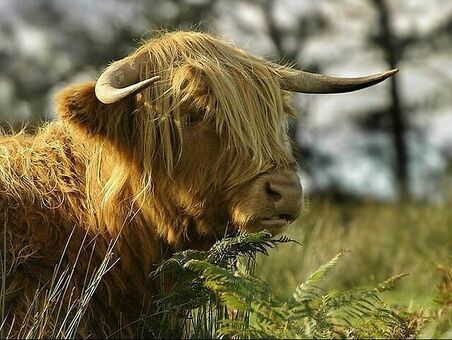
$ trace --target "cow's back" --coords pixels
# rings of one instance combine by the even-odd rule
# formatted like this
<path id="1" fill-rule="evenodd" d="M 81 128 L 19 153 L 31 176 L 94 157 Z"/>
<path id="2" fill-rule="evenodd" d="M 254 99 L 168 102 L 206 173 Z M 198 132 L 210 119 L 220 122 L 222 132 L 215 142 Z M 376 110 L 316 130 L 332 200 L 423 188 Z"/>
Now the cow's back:
<path id="1" fill-rule="evenodd" d="M 87 167 L 92 166 L 93 152 L 99 149 L 92 141 L 80 140 L 78 135 L 62 122 L 52 122 L 35 135 L 20 134 L 0 136 L 0 230 L 6 241 L 0 243 L 1 253 L 5 255 L 7 264 L 5 306 L 9 314 L 3 330 L 7 332 L 15 317 L 11 336 L 24 336 L 23 330 L 19 333 L 22 322 L 30 326 L 30 305 L 35 309 L 32 314 L 43 310 L 49 292 L 56 292 L 57 281 L 70 277 L 67 291 L 59 293 L 67 296 L 56 302 L 73 300 L 82 296 L 108 253 L 108 247 L 117 237 L 98 230 L 95 224 L 97 213 L 93 203 L 89 203 L 87 191 L 92 190 L 98 193 L 102 190 L 87 189 L 86 178 Z M 132 232 L 136 227 L 128 226 L 114 248 L 115 257 L 109 258 L 109 265 L 122 258 L 102 279 L 78 329 L 78 336 L 101 336 L 113 333 L 119 325 L 132 324 L 121 330 L 122 334 L 133 334 L 139 313 L 150 308 L 149 299 L 153 291 L 147 277 L 149 273 L 147 266 L 137 265 L 144 256 L 144 248 L 137 253 L 139 243 Z M 161 253 L 158 245 L 154 239 L 145 243 L 152 248 L 145 252 Z M 49 323 L 56 322 L 52 313 L 46 313 L 50 315 Z"/>
<path id="2" fill-rule="evenodd" d="M 33 244 L 43 242 L 48 248 L 50 239 L 65 228 L 70 228 L 70 224 L 78 224 L 83 220 L 85 196 L 84 183 L 84 161 L 80 156 L 84 150 L 75 151 L 80 146 L 75 144 L 69 133 L 61 122 L 49 124 L 35 135 L 31 135 L 23 133 L 0 136 L 0 200 L 1 214 L 0 219 L 8 231 L 19 234 Z"/>
<path id="3" fill-rule="evenodd" d="M 15 323 L 20 323 L 28 312 L 30 317 L 35 311 L 29 310 L 40 289 L 43 296 L 51 286 L 53 274 L 60 260 L 70 262 L 69 258 L 61 255 L 70 237 L 69 247 L 80 247 L 84 234 L 80 228 L 84 202 L 84 193 L 83 164 L 73 153 L 74 143 L 62 123 L 51 123 L 34 135 L 24 133 L 0 136 L 0 229 L 3 235 L 0 244 L 1 253 L 6 260 L 6 283 L 5 306 L 8 312 L 16 318 Z M 7 333 L 11 318 L 9 317 L 5 327 Z M 40 308 L 41 301 L 33 307 Z M 61 270 L 65 269 L 62 262 Z"/>

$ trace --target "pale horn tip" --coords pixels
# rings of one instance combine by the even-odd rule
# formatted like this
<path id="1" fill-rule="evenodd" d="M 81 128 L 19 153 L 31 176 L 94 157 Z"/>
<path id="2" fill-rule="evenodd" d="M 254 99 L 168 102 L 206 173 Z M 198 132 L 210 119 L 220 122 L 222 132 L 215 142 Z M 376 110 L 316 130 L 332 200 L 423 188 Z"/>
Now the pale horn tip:
<path id="1" fill-rule="evenodd" d="M 386 77 L 390 77 L 399 72 L 399 70 L 400 69 L 396 68 L 385 72 L 384 74 Z"/>

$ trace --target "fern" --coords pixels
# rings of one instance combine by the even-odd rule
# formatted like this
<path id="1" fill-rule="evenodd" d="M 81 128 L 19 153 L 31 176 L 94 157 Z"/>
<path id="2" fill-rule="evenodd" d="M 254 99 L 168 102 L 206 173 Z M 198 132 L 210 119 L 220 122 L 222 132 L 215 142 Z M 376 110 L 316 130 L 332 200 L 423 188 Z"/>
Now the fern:
<path id="1" fill-rule="evenodd" d="M 339 254 L 312 274 L 308 279 L 296 288 L 291 299 L 283 300 L 274 295 L 270 286 L 253 275 L 256 253 L 268 254 L 268 250 L 274 248 L 280 244 L 292 241 L 286 237 L 274 239 L 266 232 L 251 234 L 243 234 L 219 241 L 208 251 L 186 251 L 178 253 L 161 265 L 153 275 L 161 274 L 178 278 L 170 291 L 165 293 L 158 303 L 164 315 L 162 324 L 175 326 L 178 332 L 166 333 L 159 330 L 159 336 L 178 336 L 188 338 L 211 338 L 216 337 L 239 338 L 304 338 L 308 337 L 323 338 L 339 337 L 343 338 L 372 337 L 415 337 L 419 328 L 411 322 L 413 315 L 399 312 L 385 305 L 379 296 L 381 292 L 392 289 L 404 275 L 399 275 L 389 279 L 372 289 L 335 292 L 328 292 L 323 287 L 326 279 L 345 252 Z"/>

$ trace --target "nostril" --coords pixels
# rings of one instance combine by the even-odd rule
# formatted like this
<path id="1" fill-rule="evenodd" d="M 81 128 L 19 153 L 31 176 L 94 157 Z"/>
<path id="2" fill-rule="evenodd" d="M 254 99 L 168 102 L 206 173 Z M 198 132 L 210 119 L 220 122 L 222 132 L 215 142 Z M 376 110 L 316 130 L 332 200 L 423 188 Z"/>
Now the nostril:
<path id="1" fill-rule="evenodd" d="M 282 199 L 282 194 L 273 188 L 271 183 L 269 181 L 266 185 L 266 191 L 270 198 L 274 201 L 278 201 Z"/>

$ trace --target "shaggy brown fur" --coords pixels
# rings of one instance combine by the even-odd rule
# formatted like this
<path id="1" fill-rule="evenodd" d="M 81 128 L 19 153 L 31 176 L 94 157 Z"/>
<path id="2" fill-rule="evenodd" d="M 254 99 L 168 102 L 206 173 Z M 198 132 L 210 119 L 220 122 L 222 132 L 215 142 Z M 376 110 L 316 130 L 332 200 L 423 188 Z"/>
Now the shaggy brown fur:
<path id="1" fill-rule="evenodd" d="M 79 327 L 80 336 L 101 336 L 116 331 L 119 325 L 124 326 L 122 334 L 133 335 L 134 328 L 125 326 L 137 319 L 143 310 L 152 309 L 151 301 L 157 287 L 146 278 L 154 266 L 176 249 L 206 247 L 230 231 L 259 229 L 254 221 L 263 216 L 271 216 L 272 205 L 261 192 L 261 174 L 296 169 L 287 138 L 287 115 L 292 114 L 286 93 L 280 89 L 278 80 L 282 73 L 292 72 L 287 68 L 274 66 L 207 34 L 187 32 L 164 33 L 148 42 L 125 59 L 130 61 L 145 53 L 148 61 L 141 65 L 141 78 L 146 79 L 153 75 L 161 75 L 161 81 L 137 95 L 109 105 L 99 103 L 94 92 L 95 82 L 70 86 L 58 94 L 56 101 L 60 120 L 48 124 L 33 136 L 24 133 L 0 136 L 0 227 L 5 239 L 1 246 L 7 265 L 5 303 L 7 315 L 4 329 L 12 329 L 11 335 L 25 334 L 26 330 L 20 328 L 24 320 L 35 312 L 29 310 L 30 305 L 39 306 L 62 254 L 60 268 L 78 262 L 73 272 L 71 289 L 77 294 L 86 283 L 86 273 L 100 266 L 112 238 L 118 240 L 113 250 L 119 261 L 102 280 Z M 49 323 L 58 323 L 62 316 L 49 316 Z"/>

